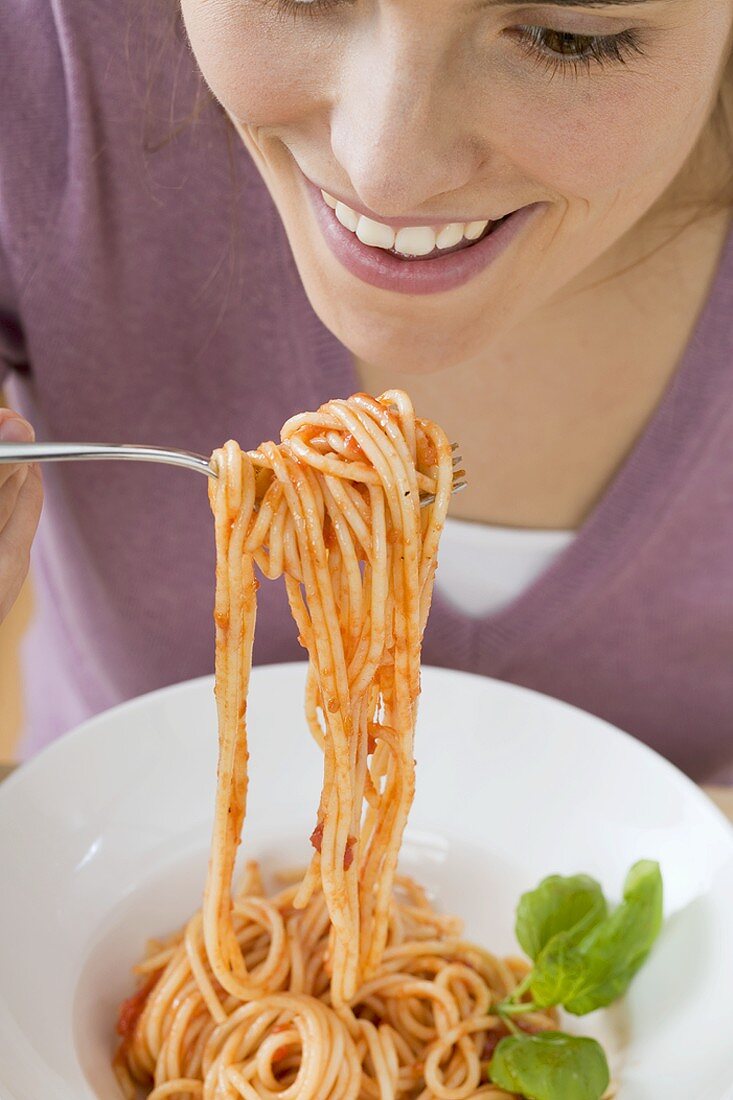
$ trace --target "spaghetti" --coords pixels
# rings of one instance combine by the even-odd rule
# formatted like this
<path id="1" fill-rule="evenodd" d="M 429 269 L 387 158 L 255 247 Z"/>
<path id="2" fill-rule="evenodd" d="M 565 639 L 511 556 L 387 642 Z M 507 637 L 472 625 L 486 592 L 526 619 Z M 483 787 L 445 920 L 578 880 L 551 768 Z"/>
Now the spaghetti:
<path id="1" fill-rule="evenodd" d="M 232 441 L 212 456 L 218 478 L 210 488 L 217 547 L 216 632 L 216 695 L 219 729 L 218 779 L 209 869 L 202 910 L 168 944 L 155 944 L 139 968 L 140 989 L 121 1009 L 116 1071 L 127 1098 L 141 1085 L 150 1099 L 259 1100 L 458 1100 L 509 1095 L 487 1083 L 486 1069 L 495 1045 L 507 1030 L 491 1009 L 518 986 L 527 969 L 519 960 L 501 960 L 461 940 L 459 922 L 436 913 L 416 884 L 396 877 L 397 859 L 415 785 L 414 743 L 421 642 L 431 598 L 438 546 L 452 487 L 452 448 L 438 425 L 416 418 L 406 394 L 392 390 L 375 399 L 361 393 L 286 422 L 279 446 L 269 442 L 246 454 Z M 256 613 L 255 565 L 266 578 L 284 577 L 291 610 L 309 659 L 305 709 L 310 730 L 324 754 L 324 775 L 310 866 L 302 879 L 267 899 L 257 865 L 249 864 L 241 889 L 233 895 L 232 878 L 245 815 L 247 787 L 246 705 Z M 554 1024 L 552 1014 L 521 1017 L 522 1028 L 539 1031 Z"/>

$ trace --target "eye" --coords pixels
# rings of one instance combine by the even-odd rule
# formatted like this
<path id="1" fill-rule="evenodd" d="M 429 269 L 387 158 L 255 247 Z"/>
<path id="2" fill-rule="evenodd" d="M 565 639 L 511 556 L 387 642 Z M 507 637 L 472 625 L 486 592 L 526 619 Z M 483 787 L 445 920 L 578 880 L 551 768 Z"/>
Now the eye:
<path id="1" fill-rule="evenodd" d="M 630 29 L 611 35 L 586 35 L 535 26 L 520 26 L 512 29 L 513 35 L 526 53 L 546 65 L 551 72 L 568 68 L 577 70 L 581 68 L 590 69 L 593 65 L 624 64 L 631 56 L 644 54 L 637 32 Z"/>

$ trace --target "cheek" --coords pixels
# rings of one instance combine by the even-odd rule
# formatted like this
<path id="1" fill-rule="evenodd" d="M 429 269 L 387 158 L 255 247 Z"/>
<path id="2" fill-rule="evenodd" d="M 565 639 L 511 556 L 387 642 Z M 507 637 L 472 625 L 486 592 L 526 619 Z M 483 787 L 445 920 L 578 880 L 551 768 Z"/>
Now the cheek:
<path id="1" fill-rule="evenodd" d="M 531 97 L 526 90 L 514 92 L 512 116 L 497 121 L 495 133 L 503 135 L 499 141 L 506 155 L 520 171 L 569 202 L 580 200 L 586 208 L 626 199 L 629 206 L 642 205 L 675 177 L 692 149 L 708 117 L 716 75 L 700 73 L 683 80 L 655 73 L 642 78 L 622 71 L 616 76 L 592 81 L 586 76 L 558 78 L 565 86 L 541 96 L 536 89 Z"/>
<path id="2" fill-rule="evenodd" d="M 207 83 L 221 104 L 242 122 L 258 127 L 285 125 L 305 116 L 322 96 L 327 75 L 324 71 L 322 54 L 306 28 L 296 35 L 290 21 L 266 6 L 265 0 L 182 0 L 182 11 L 193 53 Z"/>

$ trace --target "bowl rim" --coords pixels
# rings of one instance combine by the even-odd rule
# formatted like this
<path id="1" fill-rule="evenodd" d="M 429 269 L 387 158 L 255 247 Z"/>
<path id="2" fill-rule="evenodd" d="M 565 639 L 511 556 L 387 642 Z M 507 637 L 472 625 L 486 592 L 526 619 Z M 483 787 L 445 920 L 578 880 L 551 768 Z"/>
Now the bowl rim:
<path id="1" fill-rule="evenodd" d="M 620 741 L 643 757 L 654 760 L 656 766 L 666 772 L 667 779 L 686 791 L 711 820 L 724 827 L 733 851 L 733 823 L 713 801 L 702 787 L 671 761 L 636 737 L 604 719 L 570 703 L 532 688 L 472 672 L 423 663 L 420 672 L 441 679 L 465 679 L 477 682 L 488 682 L 494 689 L 516 698 L 528 698 L 557 710 L 581 716 L 582 720 L 593 724 L 601 735 L 611 741 Z M 183 689 L 193 690 L 210 681 L 213 696 L 214 675 L 209 673 L 160 687 L 122 701 L 91 716 L 62 734 L 27 760 L 19 762 L 18 767 L 0 783 L 0 808 L 18 786 L 32 781 L 35 775 L 68 750 L 68 746 L 84 739 L 95 726 L 120 713 L 133 712 L 170 695 L 180 694 Z M 290 674 L 294 669 L 305 670 L 308 661 L 299 660 L 255 665 L 252 670 L 257 676 Z"/>

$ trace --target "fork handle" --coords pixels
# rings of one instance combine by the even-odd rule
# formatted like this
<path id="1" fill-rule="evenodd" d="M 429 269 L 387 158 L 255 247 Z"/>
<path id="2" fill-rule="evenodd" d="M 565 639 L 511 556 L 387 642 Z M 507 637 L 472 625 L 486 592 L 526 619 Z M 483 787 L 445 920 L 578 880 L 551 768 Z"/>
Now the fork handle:
<path id="1" fill-rule="evenodd" d="M 213 478 L 217 476 L 206 456 L 186 451 L 171 450 L 138 444 L 115 444 L 60 442 L 38 442 L 26 443 L 0 442 L 0 463 L 14 463 L 46 461 L 109 460 L 149 461 L 181 466 L 199 471 Z"/>

